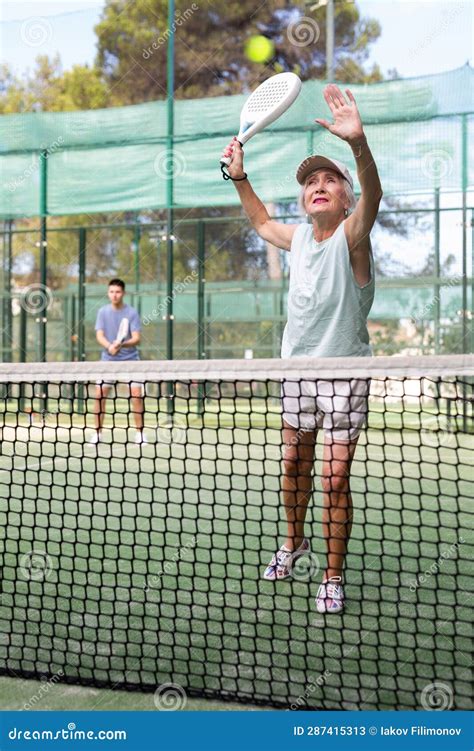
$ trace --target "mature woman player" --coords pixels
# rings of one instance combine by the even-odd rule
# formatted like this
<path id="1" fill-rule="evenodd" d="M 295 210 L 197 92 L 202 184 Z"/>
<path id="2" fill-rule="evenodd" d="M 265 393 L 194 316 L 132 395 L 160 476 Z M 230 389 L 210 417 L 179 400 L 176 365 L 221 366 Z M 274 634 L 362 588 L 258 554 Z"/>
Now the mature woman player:
<path id="1" fill-rule="evenodd" d="M 333 117 L 333 123 L 317 118 L 317 123 L 350 145 L 356 162 L 361 194 L 356 203 L 352 178 L 346 166 L 336 160 L 317 155 L 306 158 L 298 167 L 296 177 L 301 187 L 300 202 L 311 223 L 289 225 L 272 220 L 261 201 L 254 192 L 244 170 L 242 149 L 236 138 L 226 147 L 222 156 L 233 156 L 228 169 L 238 192 L 243 208 L 256 231 L 265 240 L 292 253 L 287 325 L 284 332 L 281 355 L 285 358 L 303 356 L 326 357 L 366 356 L 371 354 L 366 320 L 374 297 L 374 272 L 369 234 L 377 216 L 382 190 L 375 162 L 368 146 L 355 99 L 348 89 L 344 95 L 336 85 L 330 84 L 324 88 L 324 97 Z M 343 572 L 352 523 L 352 502 L 349 483 L 351 466 L 360 432 L 366 422 L 368 386 L 367 380 L 333 381 L 316 381 L 285 382 L 283 386 L 283 433 L 284 451 L 282 489 L 287 522 L 287 537 L 266 568 L 264 578 L 274 580 L 287 578 L 297 557 L 309 551 L 309 544 L 304 534 L 305 515 L 311 492 L 317 429 L 324 428 L 324 443 L 322 472 L 323 508 L 323 529 L 327 550 L 327 566 L 315 601 L 320 613 L 340 613 L 344 606 Z"/>

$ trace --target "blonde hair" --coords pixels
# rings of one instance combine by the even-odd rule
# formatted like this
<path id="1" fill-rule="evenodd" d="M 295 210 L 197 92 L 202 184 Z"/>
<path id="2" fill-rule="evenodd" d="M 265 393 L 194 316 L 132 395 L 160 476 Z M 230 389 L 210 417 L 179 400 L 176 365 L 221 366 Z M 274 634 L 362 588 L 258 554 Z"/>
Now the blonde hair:
<path id="1" fill-rule="evenodd" d="M 357 201 L 353 189 L 349 183 L 345 178 L 342 178 L 346 195 L 349 205 L 347 211 L 348 215 L 354 211 Z M 305 185 L 302 185 L 299 194 L 297 198 L 297 204 L 300 215 L 306 216 L 307 213 L 304 205 L 304 201 Z"/>

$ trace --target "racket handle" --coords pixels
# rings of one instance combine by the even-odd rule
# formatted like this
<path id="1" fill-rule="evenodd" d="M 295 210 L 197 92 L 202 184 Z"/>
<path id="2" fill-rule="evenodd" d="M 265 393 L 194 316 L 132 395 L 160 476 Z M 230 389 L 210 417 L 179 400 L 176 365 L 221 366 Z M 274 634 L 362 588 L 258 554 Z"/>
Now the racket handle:
<path id="1" fill-rule="evenodd" d="M 223 166 L 229 166 L 231 162 L 233 157 L 231 156 L 229 157 L 223 157 L 220 161 L 220 165 Z M 241 147 L 242 147 L 244 143 L 244 139 L 241 142 L 240 137 L 238 141 Z"/>

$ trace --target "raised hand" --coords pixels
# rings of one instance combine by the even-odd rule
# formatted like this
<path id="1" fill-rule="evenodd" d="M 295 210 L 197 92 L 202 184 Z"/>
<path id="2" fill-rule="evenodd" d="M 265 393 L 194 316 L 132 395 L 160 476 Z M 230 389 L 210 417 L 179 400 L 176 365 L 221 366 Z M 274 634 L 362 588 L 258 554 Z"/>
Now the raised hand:
<path id="1" fill-rule="evenodd" d="M 335 122 L 331 123 L 323 119 L 317 119 L 314 121 L 328 130 L 336 136 L 350 143 L 356 143 L 364 137 L 362 122 L 358 110 L 355 99 L 350 90 L 346 88 L 347 99 L 336 84 L 330 84 L 325 87 L 323 94 Z"/>

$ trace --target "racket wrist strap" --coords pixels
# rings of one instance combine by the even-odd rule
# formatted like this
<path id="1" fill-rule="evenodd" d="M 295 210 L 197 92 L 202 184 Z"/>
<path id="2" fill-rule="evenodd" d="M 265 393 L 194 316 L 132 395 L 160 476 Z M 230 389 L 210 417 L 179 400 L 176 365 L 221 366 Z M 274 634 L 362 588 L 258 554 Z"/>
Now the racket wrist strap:
<path id="1" fill-rule="evenodd" d="M 236 178 L 232 177 L 229 173 L 225 171 L 225 166 L 221 164 L 221 169 L 222 175 L 224 180 L 230 180 L 235 182 L 242 181 L 247 179 L 247 173 L 244 172 L 244 173 L 243 177 Z"/>

